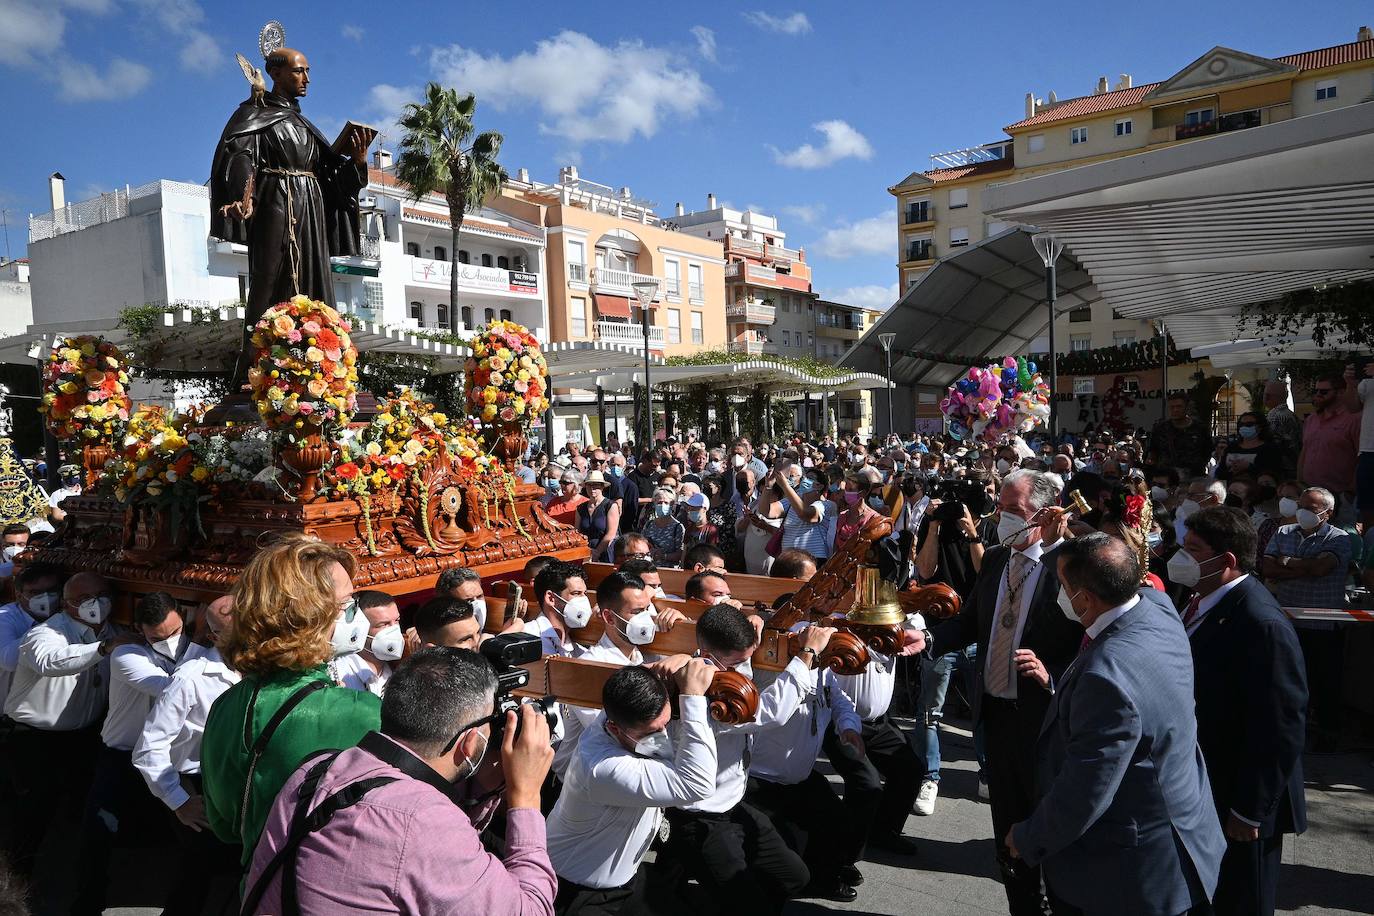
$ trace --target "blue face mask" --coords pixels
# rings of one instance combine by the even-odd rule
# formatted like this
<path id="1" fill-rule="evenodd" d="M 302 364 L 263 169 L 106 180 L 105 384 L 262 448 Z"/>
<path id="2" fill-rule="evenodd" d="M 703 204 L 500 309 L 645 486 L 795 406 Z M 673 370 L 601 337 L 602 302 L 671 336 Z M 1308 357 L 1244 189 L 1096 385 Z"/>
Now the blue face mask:
<path id="1" fill-rule="evenodd" d="M 657 517 L 667 517 L 670 513 L 672 508 L 669 504 L 661 503 L 654 503 L 654 512 Z"/>
<path id="2" fill-rule="evenodd" d="M 809 478 L 803 477 L 794 488 L 798 494 L 802 494 L 809 493 L 814 487 L 813 481 Z"/>
<path id="3" fill-rule="evenodd" d="M 881 496 L 870 495 L 867 500 L 869 507 L 877 511 L 885 511 L 886 506 Z"/>
<path id="4" fill-rule="evenodd" d="M 621 466 L 616 466 L 614 465 L 609 468 L 609 472 L 613 477 L 620 478 L 624 476 L 624 468 Z"/>

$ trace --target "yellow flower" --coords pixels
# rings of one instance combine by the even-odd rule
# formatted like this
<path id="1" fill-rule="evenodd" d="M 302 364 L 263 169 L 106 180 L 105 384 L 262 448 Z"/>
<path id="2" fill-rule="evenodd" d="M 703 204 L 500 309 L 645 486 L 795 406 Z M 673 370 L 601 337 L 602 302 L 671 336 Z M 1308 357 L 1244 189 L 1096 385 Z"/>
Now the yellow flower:
<path id="1" fill-rule="evenodd" d="M 306 350 L 306 358 L 309 362 L 316 363 L 321 363 L 324 359 L 324 352 L 317 347 L 311 346 Z"/>
<path id="2" fill-rule="evenodd" d="M 197 466 L 192 472 L 192 479 L 198 482 L 202 482 L 207 479 L 210 475 L 209 469 L 203 466 Z"/>
<path id="3" fill-rule="evenodd" d="M 307 383 L 307 389 L 314 397 L 322 397 L 328 390 L 328 383 L 321 379 L 313 379 Z"/>
<path id="4" fill-rule="evenodd" d="M 483 391 L 483 398 L 487 405 L 494 405 L 497 399 L 499 393 L 497 388 L 493 386 L 487 386 Z"/>
<path id="5" fill-rule="evenodd" d="M 489 422 L 495 418 L 497 414 L 497 409 L 495 404 L 489 403 L 483 409 L 481 413 L 481 419 L 486 422 Z"/>
<path id="6" fill-rule="evenodd" d="M 369 456 L 376 457 L 381 454 L 381 446 L 376 442 L 369 442 L 366 446 L 365 451 Z"/>
<path id="7" fill-rule="evenodd" d="M 68 381 L 62 383 L 59 387 L 59 391 L 64 394 L 68 394 L 69 395 L 74 394 L 78 391 L 78 387 L 74 382 Z"/>

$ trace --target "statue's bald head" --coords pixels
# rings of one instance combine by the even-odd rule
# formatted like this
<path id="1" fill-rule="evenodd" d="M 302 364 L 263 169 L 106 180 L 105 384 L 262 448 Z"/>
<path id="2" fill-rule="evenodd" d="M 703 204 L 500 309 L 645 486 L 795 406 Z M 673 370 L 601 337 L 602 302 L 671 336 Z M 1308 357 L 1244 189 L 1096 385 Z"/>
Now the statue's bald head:
<path id="1" fill-rule="evenodd" d="M 265 69 L 273 81 L 272 92 L 289 98 L 305 96 L 310 78 L 308 61 L 304 54 L 297 50 L 283 47 L 272 52 L 266 59 Z"/>

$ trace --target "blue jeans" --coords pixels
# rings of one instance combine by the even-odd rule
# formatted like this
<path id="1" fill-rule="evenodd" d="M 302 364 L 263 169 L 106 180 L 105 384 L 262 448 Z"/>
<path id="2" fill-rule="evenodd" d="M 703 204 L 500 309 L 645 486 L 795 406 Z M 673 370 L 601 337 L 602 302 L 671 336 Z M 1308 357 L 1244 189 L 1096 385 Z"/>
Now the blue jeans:
<path id="1" fill-rule="evenodd" d="M 922 666 L 920 702 L 925 714 L 924 721 L 917 721 L 912 737 L 913 747 L 918 757 L 923 760 L 925 767 L 924 779 L 939 782 L 940 775 L 939 722 L 943 714 L 943 707 L 951 677 L 957 671 L 970 682 L 977 658 L 977 644 L 971 644 L 963 649 L 950 652 Z M 985 759 L 981 728 L 974 727 L 975 754 L 981 771 Z M 971 694 L 972 685 L 968 682 L 965 689 Z"/>

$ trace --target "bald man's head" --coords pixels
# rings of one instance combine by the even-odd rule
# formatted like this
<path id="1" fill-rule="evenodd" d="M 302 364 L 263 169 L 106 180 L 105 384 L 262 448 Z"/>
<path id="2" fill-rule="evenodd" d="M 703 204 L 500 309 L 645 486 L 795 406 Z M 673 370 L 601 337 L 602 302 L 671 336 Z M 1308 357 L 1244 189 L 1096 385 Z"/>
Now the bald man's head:
<path id="1" fill-rule="evenodd" d="M 74 575 L 65 584 L 63 590 L 63 603 L 65 612 L 75 619 L 81 619 L 77 611 L 84 602 L 94 599 L 103 599 L 103 613 L 108 616 L 111 591 L 108 581 L 98 574 L 91 572 L 82 572 Z"/>
<path id="2" fill-rule="evenodd" d="M 268 56 L 265 66 L 266 73 L 273 81 L 272 92 L 289 99 L 299 98 L 306 95 L 310 77 L 309 61 L 301 51 L 285 47 L 276 50 Z"/>
<path id="3" fill-rule="evenodd" d="M 212 643 L 217 642 L 219 638 L 232 624 L 232 615 L 233 601 L 232 596 L 227 595 L 217 598 L 205 607 L 205 619 L 209 637 Z"/>

